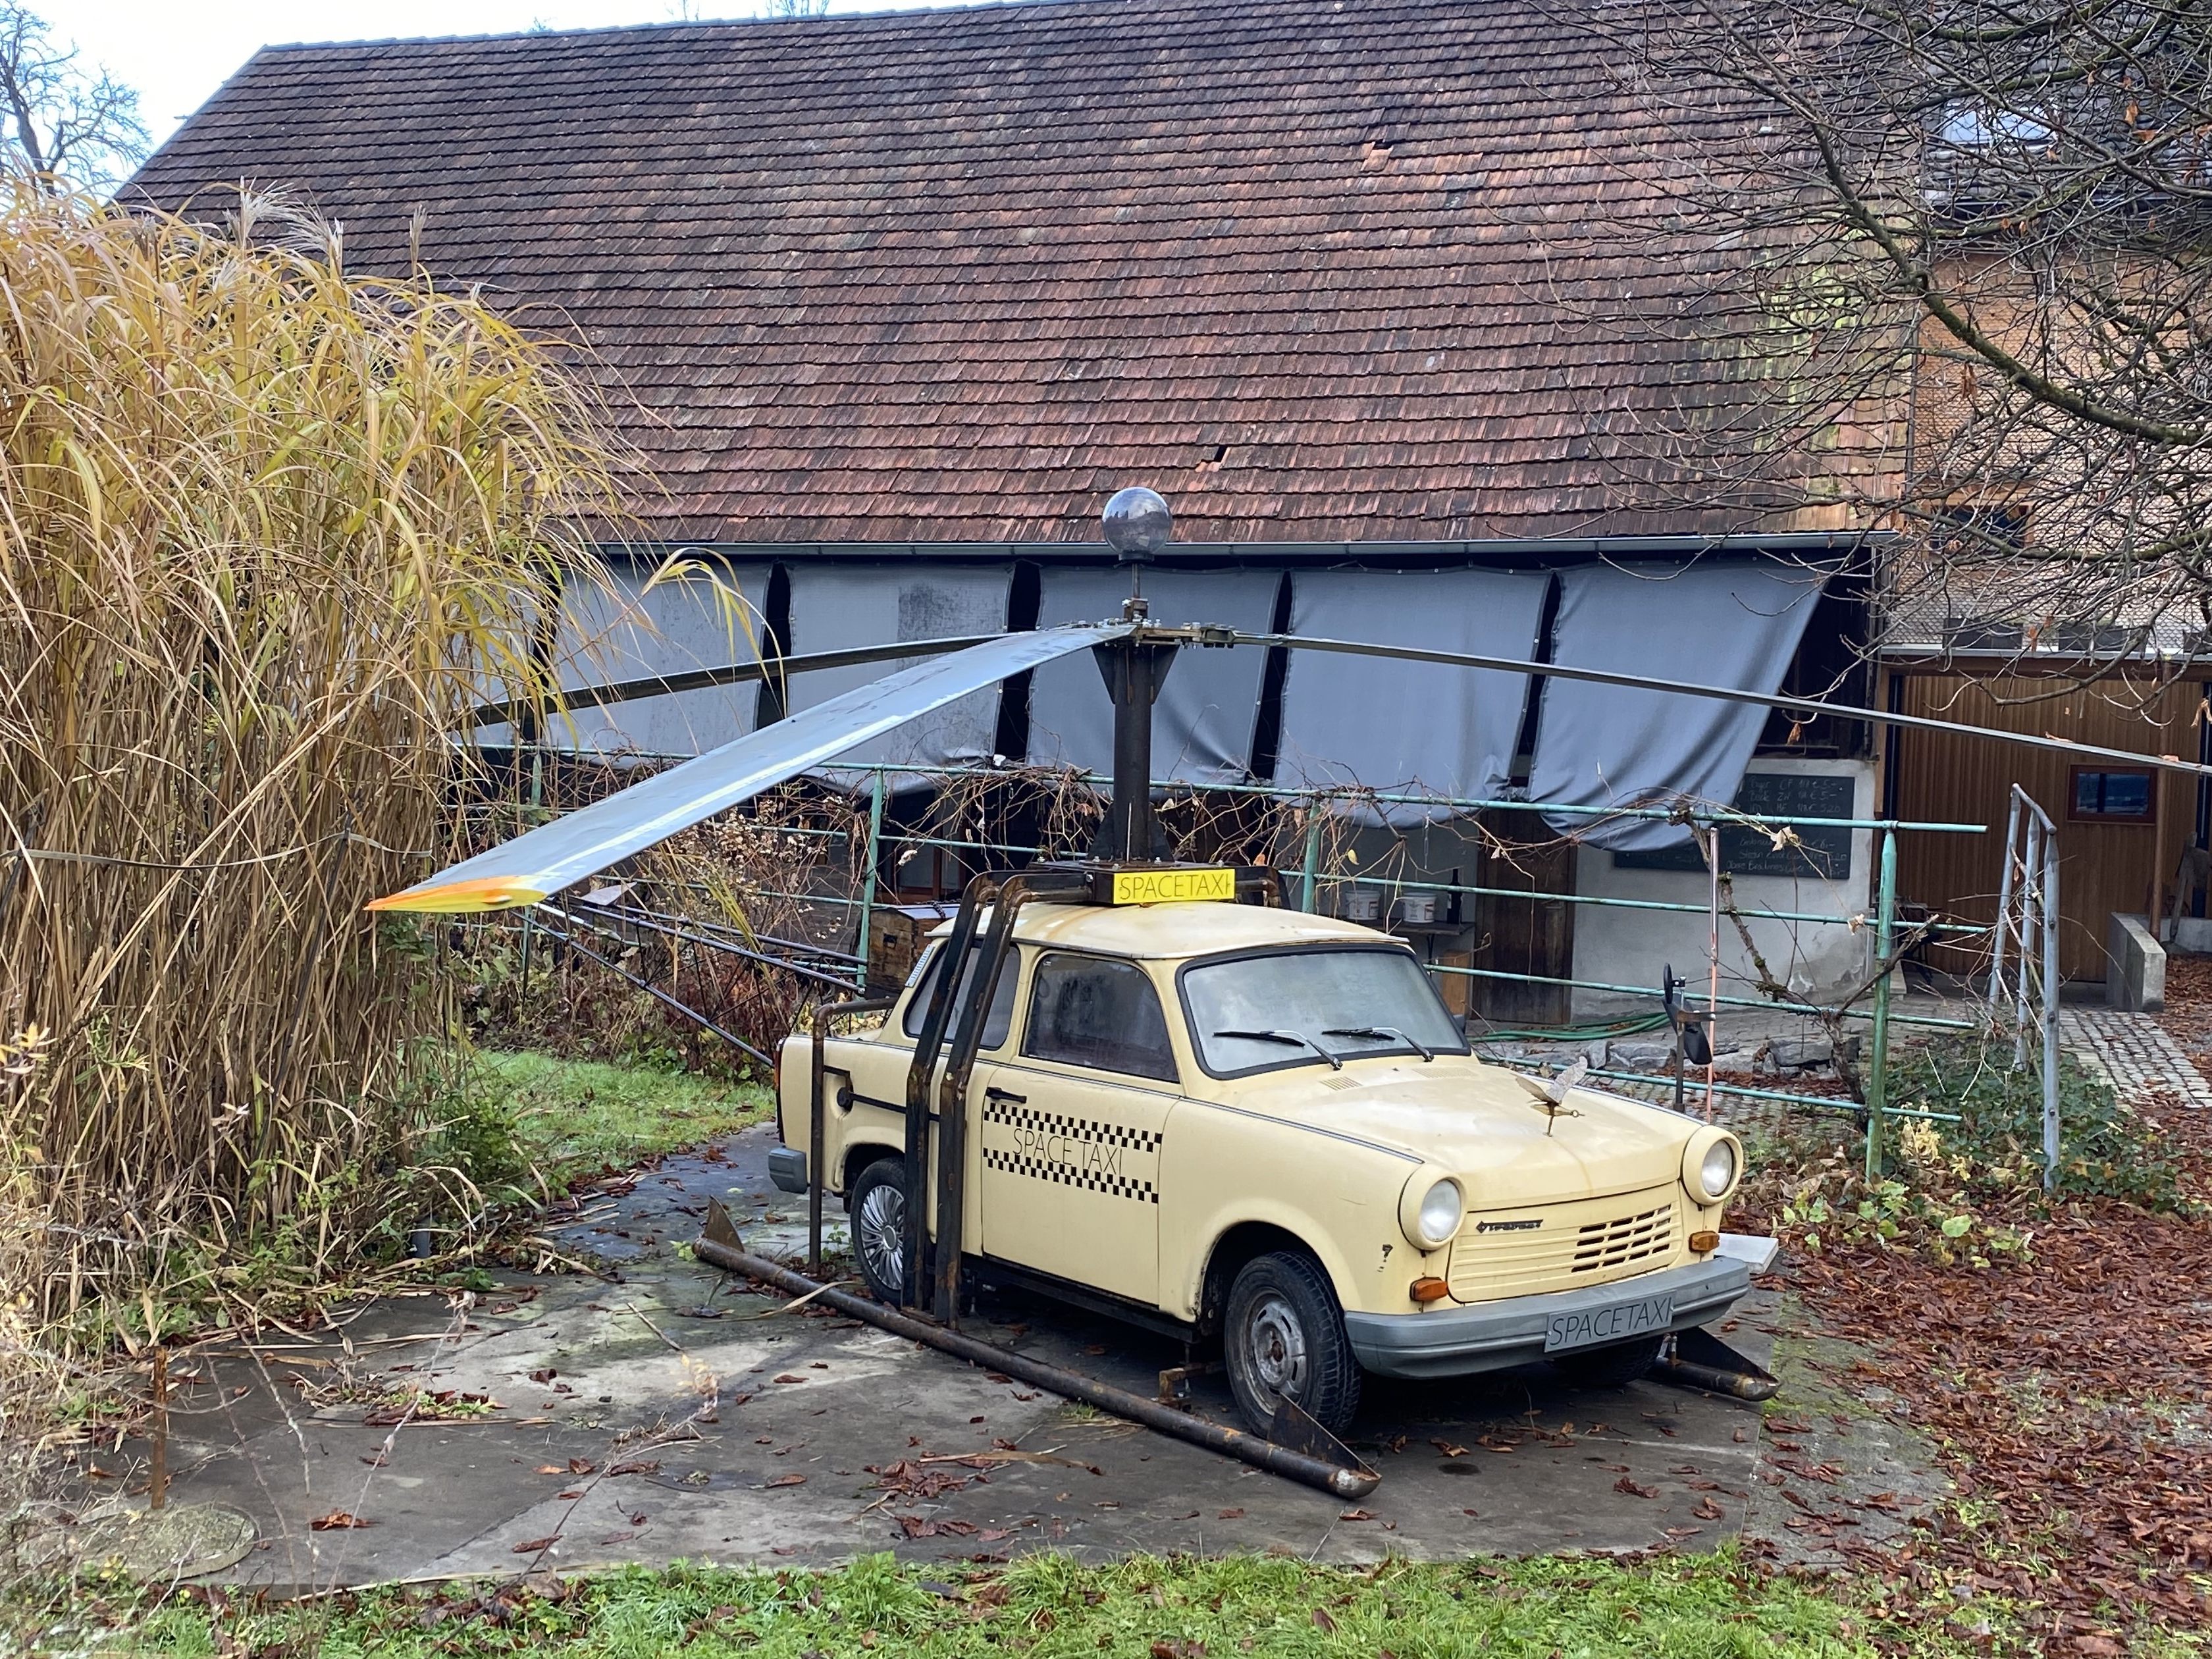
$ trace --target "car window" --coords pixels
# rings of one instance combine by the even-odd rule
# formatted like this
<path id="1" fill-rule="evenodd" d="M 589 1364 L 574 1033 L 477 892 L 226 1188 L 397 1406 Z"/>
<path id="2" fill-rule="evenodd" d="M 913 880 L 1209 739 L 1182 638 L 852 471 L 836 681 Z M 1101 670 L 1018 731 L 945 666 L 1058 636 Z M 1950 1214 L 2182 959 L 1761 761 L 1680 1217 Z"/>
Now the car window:
<path id="1" fill-rule="evenodd" d="M 1029 1023 L 1021 1052 L 1026 1056 L 1166 1081 L 1178 1079 L 1161 1002 L 1150 978 L 1133 963 L 1068 953 L 1042 956 L 1034 972 Z"/>
<path id="2" fill-rule="evenodd" d="M 1217 1076 L 1232 1076 L 1291 1065 L 1316 1065 L 1387 1054 L 1466 1054 L 1469 1050 L 1425 973 L 1409 951 L 1394 948 L 1300 947 L 1194 963 L 1181 970 L 1180 985 L 1194 1044 L 1206 1069 Z"/>
<path id="3" fill-rule="evenodd" d="M 994 1050 L 1005 1043 L 1010 1030 L 1019 975 L 1020 950 L 1013 946 L 1009 951 L 988 1011 L 980 1045 L 983 1050 Z M 922 1032 L 944 951 L 942 943 L 931 945 L 930 953 L 914 975 L 915 989 L 902 1019 L 902 1028 L 908 1037 L 919 1039 Z M 972 993 L 975 975 L 981 963 L 981 941 L 970 948 L 967 969 L 958 992 L 963 997 Z M 945 1039 L 949 1045 L 960 1005 L 956 1000 Z"/>

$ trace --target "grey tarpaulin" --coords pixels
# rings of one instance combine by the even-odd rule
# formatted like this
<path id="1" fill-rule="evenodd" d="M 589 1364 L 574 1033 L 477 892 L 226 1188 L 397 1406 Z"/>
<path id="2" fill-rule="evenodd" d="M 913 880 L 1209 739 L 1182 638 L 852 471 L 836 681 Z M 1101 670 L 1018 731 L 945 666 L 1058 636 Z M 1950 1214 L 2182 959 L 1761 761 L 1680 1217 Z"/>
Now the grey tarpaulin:
<path id="1" fill-rule="evenodd" d="M 1189 783 L 1226 783 L 1245 780 L 1266 653 L 1250 649 L 1194 649 L 1179 652 L 1155 710 L 1153 775 Z M 1036 672 L 1031 693 L 1029 759 L 1040 765 L 1070 765 L 1106 775 L 1112 769 L 1112 710 L 1103 678 L 1094 661 L 1073 656 Z M 1260 633 L 1270 628 L 1279 574 L 1263 570 L 1206 572 L 1152 569 L 1143 579 L 1152 621 L 1168 625 L 1205 622 Z M 1119 617 L 1131 585 L 1127 568 L 1047 569 L 1042 577 L 1039 628 Z"/>
<path id="2" fill-rule="evenodd" d="M 791 649 L 799 654 L 905 641 L 1000 634 L 1006 629 L 1012 566 L 927 566 L 797 564 L 789 566 Z M 874 763 L 953 769 L 987 761 L 994 750 L 1000 697 L 996 687 L 975 693 L 839 757 L 841 765 Z M 793 677 L 788 706 L 796 713 L 910 665 L 902 661 L 814 672 Z"/>
<path id="3" fill-rule="evenodd" d="M 1285 683 L 1276 781 L 1299 789 L 1357 784 L 1387 793 L 1422 793 L 1465 798 L 1489 797 L 1508 781 L 1528 680 L 1524 675 L 1314 652 L 1292 652 Z M 1427 572 L 1302 572 L 1293 574 L 1291 633 L 1519 659 L 1533 655 L 1548 577 L 1546 574 L 1468 569 Z M 1391 805 L 1378 809 L 1382 821 L 1401 826 L 1450 817 L 1450 809 Z"/>
<path id="4" fill-rule="evenodd" d="M 659 581 L 653 580 L 657 567 L 611 560 L 611 591 L 571 576 L 563 596 L 563 618 L 554 645 L 557 681 L 566 689 L 757 660 L 770 565 L 729 563 L 696 554 L 670 562 Z M 603 708 L 580 708 L 547 720 L 543 732 L 548 745 L 592 756 L 694 756 L 732 741 L 754 729 L 758 693 L 757 682 L 669 696 L 640 698 Z M 478 741 L 493 746 L 514 740 L 508 726 L 487 726 Z"/>
<path id="5" fill-rule="evenodd" d="M 1698 563 L 1688 567 L 1589 565 L 1564 572 L 1552 660 L 1571 666 L 1632 669 L 1658 678 L 1765 692 L 1778 689 L 1814 607 L 1825 573 L 1784 563 Z M 1671 805 L 1681 795 L 1722 804 L 1733 800 L 1767 714 L 1759 708 L 1553 678 L 1545 683 L 1529 791 L 1534 803 L 1593 805 Z M 1547 815 L 1555 830 L 1578 831 L 1596 845 L 1620 851 L 1656 850 L 1689 839 L 1687 827 L 1639 818 L 1598 822 L 1577 814 Z"/>

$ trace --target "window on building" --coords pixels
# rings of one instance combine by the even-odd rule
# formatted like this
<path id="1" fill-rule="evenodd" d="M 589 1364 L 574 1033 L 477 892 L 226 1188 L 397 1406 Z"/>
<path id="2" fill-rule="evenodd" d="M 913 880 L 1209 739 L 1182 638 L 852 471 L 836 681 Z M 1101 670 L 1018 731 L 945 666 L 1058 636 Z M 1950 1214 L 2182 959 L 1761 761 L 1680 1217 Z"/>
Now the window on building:
<path id="1" fill-rule="evenodd" d="M 2069 817 L 2073 820 L 2148 823 L 2154 821 L 2156 794 L 2154 775 L 2148 769 L 2108 770 L 2075 768 L 2070 774 Z"/>
<path id="2" fill-rule="evenodd" d="M 1937 551 L 1965 559 L 2020 550 L 2027 545 L 2030 528 L 2028 511 L 2016 503 L 1961 502 L 1939 507 L 1934 514 L 1929 538 Z"/>
<path id="3" fill-rule="evenodd" d="M 1149 977 L 1134 963 L 1066 953 L 1045 955 L 1036 969 L 1030 1018 L 1022 1051 L 1026 1056 L 1172 1082 L 1178 1078 L 1160 999 Z"/>
<path id="4" fill-rule="evenodd" d="M 890 869 L 889 883 L 897 903 L 923 903 L 959 897 L 969 876 L 960 854 L 957 849 L 936 847 L 900 847 L 894 843 L 885 848 Z"/>

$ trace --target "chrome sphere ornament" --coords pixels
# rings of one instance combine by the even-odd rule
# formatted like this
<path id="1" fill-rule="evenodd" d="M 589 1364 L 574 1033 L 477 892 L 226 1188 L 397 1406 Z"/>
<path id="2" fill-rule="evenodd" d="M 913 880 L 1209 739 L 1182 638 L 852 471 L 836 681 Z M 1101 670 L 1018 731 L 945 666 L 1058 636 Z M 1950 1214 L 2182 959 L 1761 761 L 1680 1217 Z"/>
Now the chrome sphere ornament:
<path id="1" fill-rule="evenodd" d="M 1132 487 L 1117 491 L 1107 503 L 1103 516 L 1105 539 L 1117 550 L 1122 562 L 1145 562 L 1152 560 L 1166 546 L 1171 537 L 1172 518 L 1168 504 L 1158 493 L 1147 488 Z"/>

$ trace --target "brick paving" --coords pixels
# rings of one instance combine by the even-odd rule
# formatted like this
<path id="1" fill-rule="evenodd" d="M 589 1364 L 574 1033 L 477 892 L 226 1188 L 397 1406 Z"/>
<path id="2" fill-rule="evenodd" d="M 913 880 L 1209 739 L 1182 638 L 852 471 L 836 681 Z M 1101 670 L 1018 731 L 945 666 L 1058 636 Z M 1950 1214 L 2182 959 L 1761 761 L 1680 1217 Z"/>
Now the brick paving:
<path id="1" fill-rule="evenodd" d="M 2061 1039 L 2087 1068 L 2110 1083 L 2122 1101 L 2132 1103 L 2154 1099 L 2175 1099 L 2193 1109 L 2212 1109 L 2212 1091 L 2183 1048 L 2152 1015 L 2095 1007 L 2075 1007 L 2060 1011 Z"/>

